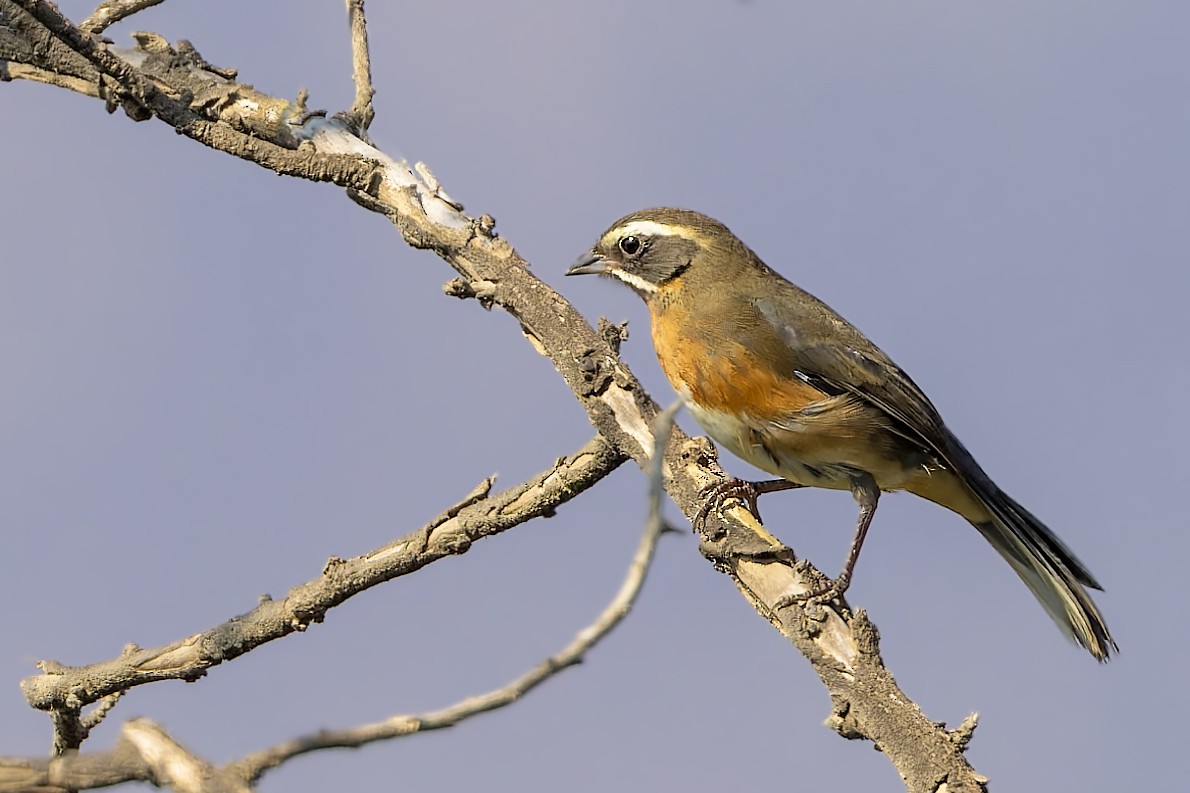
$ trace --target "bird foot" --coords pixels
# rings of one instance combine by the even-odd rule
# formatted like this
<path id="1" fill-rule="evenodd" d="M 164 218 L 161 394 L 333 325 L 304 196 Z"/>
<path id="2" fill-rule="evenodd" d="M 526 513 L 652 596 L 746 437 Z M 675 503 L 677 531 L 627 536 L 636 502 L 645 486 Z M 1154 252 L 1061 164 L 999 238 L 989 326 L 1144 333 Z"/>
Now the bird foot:
<path id="1" fill-rule="evenodd" d="M 827 579 L 821 584 L 805 592 L 785 595 L 778 599 L 774 605 L 775 610 L 779 610 L 794 604 L 802 604 L 803 606 L 820 605 L 833 601 L 844 595 L 849 585 L 849 581 L 841 577 L 837 579 Z"/>
<path id="2" fill-rule="evenodd" d="M 730 478 L 705 487 L 700 494 L 703 501 L 692 522 L 694 529 L 701 532 L 707 518 L 714 512 L 720 512 L 727 502 L 734 500 L 739 501 L 763 524 L 758 507 L 758 498 L 761 494 L 802 487 L 802 485 L 782 479 L 753 482 L 736 478 Z"/>
<path id="3" fill-rule="evenodd" d="M 695 530 L 701 532 L 710 514 L 720 512 L 728 501 L 737 500 L 741 502 L 759 519 L 758 508 L 759 491 L 752 482 L 734 478 L 715 483 L 704 488 L 700 493 L 702 503 L 692 521 Z"/>

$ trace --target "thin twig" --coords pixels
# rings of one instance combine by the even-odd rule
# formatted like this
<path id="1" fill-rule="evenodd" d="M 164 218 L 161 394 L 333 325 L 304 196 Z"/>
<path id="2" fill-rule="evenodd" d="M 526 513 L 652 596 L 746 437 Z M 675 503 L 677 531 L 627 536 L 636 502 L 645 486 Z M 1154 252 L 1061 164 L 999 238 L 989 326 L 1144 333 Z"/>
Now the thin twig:
<path id="1" fill-rule="evenodd" d="M 135 14 L 140 11 L 164 2 L 164 0 L 107 0 L 98 6 L 94 12 L 77 27 L 93 34 L 98 34 L 112 25 Z"/>
<path id="2" fill-rule="evenodd" d="M 367 27 L 363 0 L 346 0 L 346 5 L 351 36 L 353 71 L 353 80 L 355 88 L 355 97 L 348 115 L 355 125 L 358 133 L 366 139 L 366 132 L 374 118 L 373 98 L 375 93 L 372 78 Z"/>
<path id="3" fill-rule="evenodd" d="M 656 525 L 658 531 L 671 530 L 662 517 L 662 504 L 665 491 L 665 451 L 673 434 L 675 416 L 683 404 L 679 401 L 672 404 L 658 415 L 653 423 L 653 431 L 654 439 L 652 452 L 647 468 L 648 488 L 648 519 L 651 526 Z"/>
<path id="4" fill-rule="evenodd" d="M 118 691 L 101 699 L 92 710 L 82 716 L 81 722 L 84 729 L 89 733 L 100 724 L 124 695 L 127 691 Z"/>
<path id="5" fill-rule="evenodd" d="M 326 730 L 293 739 L 245 757 L 224 768 L 253 786 L 264 773 L 297 756 L 329 748 L 355 748 L 372 742 L 455 726 L 465 719 L 509 705 L 561 671 L 579 663 L 587 653 L 628 615 L 641 590 L 654 555 L 658 539 L 667 529 L 661 509 L 664 492 L 663 461 L 673 426 L 673 417 L 680 405 L 675 404 L 659 415 L 654 425 L 654 446 L 649 476 L 650 486 L 647 517 L 644 530 L 625 577 L 617 593 L 592 624 L 580 631 L 571 643 L 558 653 L 544 660 L 522 676 L 495 690 L 465 699 L 446 708 L 422 714 L 393 716 L 381 722 L 339 730 Z"/>

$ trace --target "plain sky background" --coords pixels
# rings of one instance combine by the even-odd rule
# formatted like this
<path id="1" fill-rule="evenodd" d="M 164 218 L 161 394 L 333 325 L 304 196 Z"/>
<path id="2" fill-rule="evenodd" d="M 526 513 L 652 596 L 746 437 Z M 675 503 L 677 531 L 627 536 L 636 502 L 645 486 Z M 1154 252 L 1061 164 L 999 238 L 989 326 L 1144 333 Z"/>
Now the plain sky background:
<path id="1" fill-rule="evenodd" d="M 1186 401 L 1190 385 L 1187 236 L 1190 207 L 1190 6 L 1183 2 L 796 2 L 489 2 L 369 3 L 377 97 L 373 138 L 388 152 L 426 161 L 469 212 L 493 214 L 503 235 L 588 316 L 631 321 L 624 357 L 663 404 L 673 399 L 652 354 L 643 304 L 613 282 L 562 278 L 563 269 L 619 215 L 654 204 L 689 206 L 722 219 L 772 265 L 849 317 L 908 370 L 999 484 L 1053 526 L 1108 588 L 1098 599 L 1122 651 L 1105 667 L 1065 641 L 1007 566 L 963 520 L 904 494 L 884 499 L 848 597 L 881 627 L 886 664 L 930 718 L 956 724 L 973 710 L 982 718 L 968 756 L 1000 791 L 1172 789 L 1186 783 L 1187 637 Z M 509 486 L 580 446 L 593 433 L 578 404 L 508 316 L 441 296 L 452 271 L 433 255 L 407 248 L 386 221 L 355 206 L 337 188 L 282 178 L 57 88 L 21 82 L 0 85 L 0 588 L 6 620 L 0 650 L 0 755 L 44 754 L 50 743 L 49 720 L 25 706 L 17 685 L 42 657 L 73 665 L 113 658 L 128 641 L 151 647 L 217 624 L 316 575 L 329 555 L 357 555 L 420 525 L 494 471 Z M 667 536 L 636 612 L 583 663 L 509 708 L 443 732 L 297 760 L 266 778 L 262 790 L 903 790 L 888 760 L 821 727 L 830 703 L 809 667 L 698 554 L 692 536 Z M 562 646 L 596 615 L 620 583 L 644 517 L 643 478 L 631 464 L 550 520 L 536 522 L 352 600 L 309 631 L 266 646 L 190 685 L 172 682 L 134 689 L 88 746 L 106 747 L 128 717 L 150 716 L 203 756 L 219 763 L 304 732 L 440 707 L 503 683 Z M 338 110 L 351 104 L 349 47 L 342 2 L 167 2 L 108 32 L 121 45 L 142 28 L 192 41 L 209 60 L 276 96 L 310 88 L 312 106 Z M 766 497 L 768 527 L 829 573 L 841 565 L 856 511 L 849 495 L 819 491 Z M 93 4 L 66 1 L 63 11 L 79 21 Z"/>

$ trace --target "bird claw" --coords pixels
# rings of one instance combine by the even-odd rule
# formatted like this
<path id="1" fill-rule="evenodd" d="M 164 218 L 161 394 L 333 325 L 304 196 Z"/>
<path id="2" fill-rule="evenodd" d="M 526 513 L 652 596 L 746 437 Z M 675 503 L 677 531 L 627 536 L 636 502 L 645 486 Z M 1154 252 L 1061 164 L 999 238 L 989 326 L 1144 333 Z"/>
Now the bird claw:
<path id="1" fill-rule="evenodd" d="M 822 605 L 836 599 L 840 594 L 833 581 L 825 585 L 806 592 L 785 595 L 778 599 L 774 607 L 779 610 L 798 603 L 804 607 L 815 605 Z"/>
<path id="2" fill-rule="evenodd" d="M 735 500 L 740 501 L 759 521 L 758 498 L 762 492 L 754 482 L 733 478 L 711 484 L 701 490 L 700 495 L 703 501 L 692 521 L 693 528 L 701 534 L 706 522 L 712 512 L 719 513 L 728 501 Z"/>
<path id="3" fill-rule="evenodd" d="M 804 607 L 824 604 L 836 600 L 844 595 L 849 585 L 849 580 L 841 576 L 837 579 L 826 579 L 819 585 L 805 592 L 784 595 L 777 600 L 774 606 L 776 611 L 798 603 Z"/>
<path id="4" fill-rule="evenodd" d="M 699 494 L 704 500 L 692 522 L 696 531 L 700 531 L 712 511 L 719 512 L 729 500 L 739 500 L 759 522 L 763 523 L 758 507 L 758 497 L 762 494 L 800 488 L 805 485 L 783 479 L 750 481 L 732 478 L 717 482 L 702 489 Z"/>

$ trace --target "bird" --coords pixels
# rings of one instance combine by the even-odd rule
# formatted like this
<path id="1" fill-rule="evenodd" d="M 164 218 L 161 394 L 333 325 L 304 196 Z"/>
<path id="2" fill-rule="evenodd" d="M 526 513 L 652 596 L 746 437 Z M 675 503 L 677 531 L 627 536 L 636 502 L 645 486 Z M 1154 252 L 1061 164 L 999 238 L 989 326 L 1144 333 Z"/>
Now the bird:
<path id="1" fill-rule="evenodd" d="M 840 576 L 806 593 L 781 599 L 778 608 L 797 600 L 826 602 L 845 593 L 882 492 L 906 491 L 947 508 L 969 521 L 1015 571 L 1063 633 L 1103 663 L 1119 649 L 1087 589 L 1103 590 L 1089 570 L 1042 521 L 1000 489 L 945 424 L 929 398 L 891 358 L 834 310 L 769 267 L 721 222 L 690 209 L 654 208 L 631 213 L 612 224 L 565 275 L 596 274 L 621 280 L 644 300 L 649 310 L 653 343 L 662 369 L 688 411 L 713 440 L 746 462 L 780 479 L 754 483 L 732 480 L 712 491 L 697 517 L 733 497 L 745 497 L 753 508 L 758 494 L 803 486 L 850 491 L 860 508 L 855 534 Z"/>

